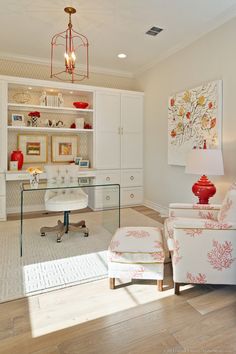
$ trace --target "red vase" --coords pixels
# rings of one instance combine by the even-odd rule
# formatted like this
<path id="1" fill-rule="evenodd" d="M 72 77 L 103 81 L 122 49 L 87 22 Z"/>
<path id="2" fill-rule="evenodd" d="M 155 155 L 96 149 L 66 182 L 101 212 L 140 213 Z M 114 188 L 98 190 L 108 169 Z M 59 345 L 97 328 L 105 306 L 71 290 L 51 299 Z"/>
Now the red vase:
<path id="1" fill-rule="evenodd" d="M 19 151 L 13 151 L 11 154 L 11 161 L 18 161 L 18 170 L 21 170 L 23 165 L 24 159 L 23 153 L 22 152 L 18 150 Z"/>

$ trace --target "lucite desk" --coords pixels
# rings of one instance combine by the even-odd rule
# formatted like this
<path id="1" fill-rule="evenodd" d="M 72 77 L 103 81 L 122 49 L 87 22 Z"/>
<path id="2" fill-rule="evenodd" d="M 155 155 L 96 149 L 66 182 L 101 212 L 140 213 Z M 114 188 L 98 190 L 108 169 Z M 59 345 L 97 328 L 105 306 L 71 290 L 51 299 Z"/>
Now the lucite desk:
<path id="1" fill-rule="evenodd" d="M 88 184 L 81 183 L 79 179 L 78 183 L 68 184 L 61 184 L 48 182 L 44 183 L 39 183 L 37 188 L 33 188 L 29 183 L 22 183 L 20 186 L 20 196 L 21 200 L 20 205 L 20 254 L 22 258 L 23 252 L 23 235 L 24 213 L 24 193 L 33 193 L 37 191 L 73 189 L 83 188 L 83 190 L 88 194 L 89 199 L 95 189 L 97 188 L 105 192 L 102 194 L 104 198 L 104 207 L 100 210 L 111 210 L 105 222 L 107 223 L 106 227 L 110 229 L 112 224 L 112 231 L 119 227 L 120 227 L 120 184 L 97 184 L 92 181 Z M 109 207 L 106 206 L 106 202 L 108 199 L 107 193 L 108 191 L 112 191 L 113 198 L 111 203 L 109 203 Z"/>

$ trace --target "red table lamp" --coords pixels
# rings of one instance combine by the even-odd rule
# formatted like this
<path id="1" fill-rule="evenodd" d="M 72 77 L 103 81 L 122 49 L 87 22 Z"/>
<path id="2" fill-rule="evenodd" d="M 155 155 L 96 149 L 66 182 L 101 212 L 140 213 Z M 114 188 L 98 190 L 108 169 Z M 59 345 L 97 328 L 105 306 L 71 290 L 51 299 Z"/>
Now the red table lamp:
<path id="1" fill-rule="evenodd" d="M 213 196 L 216 192 L 216 188 L 212 182 L 208 180 L 207 175 L 223 175 L 224 173 L 223 161 L 222 154 L 221 150 L 215 149 L 208 149 L 204 148 L 202 149 L 195 149 L 191 150 L 191 151 L 187 157 L 187 160 L 185 172 L 191 174 L 198 174 L 202 175 L 200 179 L 193 185 L 192 190 L 194 194 L 199 198 L 199 204 L 208 204 L 209 198 Z"/>

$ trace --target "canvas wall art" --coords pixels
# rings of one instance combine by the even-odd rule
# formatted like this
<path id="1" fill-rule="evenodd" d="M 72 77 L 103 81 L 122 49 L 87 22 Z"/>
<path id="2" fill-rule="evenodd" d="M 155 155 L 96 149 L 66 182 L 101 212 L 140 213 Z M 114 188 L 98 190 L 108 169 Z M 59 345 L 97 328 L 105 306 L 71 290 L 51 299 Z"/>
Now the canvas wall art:
<path id="1" fill-rule="evenodd" d="M 203 84 L 195 88 L 187 90 L 183 92 L 172 95 L 169 99 L 168 110 L 168 164 L 175 165 L 185 166 L 186 162 L 186 157 L 189 151 L 194 148 L 202 148 L 205 140 L 206 142 L 207 148 L 221 148 L 221 132 L 222 110 L 222 80 L 217 80 Z"/>

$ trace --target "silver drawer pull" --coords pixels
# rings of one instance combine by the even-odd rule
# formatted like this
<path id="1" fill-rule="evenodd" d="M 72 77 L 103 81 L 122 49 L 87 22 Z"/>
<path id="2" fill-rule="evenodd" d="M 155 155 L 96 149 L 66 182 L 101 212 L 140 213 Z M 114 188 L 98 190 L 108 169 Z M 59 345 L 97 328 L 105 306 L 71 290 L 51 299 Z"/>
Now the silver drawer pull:
<path id="1" fill-rule="evenodd" d="M 110 196 L 106 196 L 106 200 L 110 200 Z"/>
<path id="2" fill-rule="evenodd" d="M 130 194 L 130 198 L 134 198 L 134 194 L 132 194 L 134 193 Z"/>
<path id="3" fill-rule="evenodd" d="M 106 178 L 106 181 L 110 181 L 110 177 L 108 175 Z"/>
<path id="4" fill-rule="evenodd" d="M 130 176 L 130 180 L 134 180 L 134 176 Z"/>

